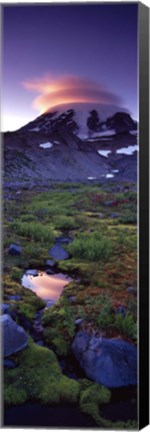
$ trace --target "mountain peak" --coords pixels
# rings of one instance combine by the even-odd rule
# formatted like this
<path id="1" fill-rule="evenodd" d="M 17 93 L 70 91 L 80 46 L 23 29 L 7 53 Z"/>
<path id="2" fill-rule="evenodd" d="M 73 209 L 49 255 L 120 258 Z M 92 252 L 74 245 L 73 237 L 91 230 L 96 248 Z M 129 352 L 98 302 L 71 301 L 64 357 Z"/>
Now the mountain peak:
<path id="1" fill-rule="evenodd" d="M 65 128 L 69 131 L 73 133 L 82 140 L 87 138 L 94 132 L 110 129 L 107 125 L 107 120 L 113 116 L 118 113 L 125 113 L 129 115 L 127 109 L 113 105 L 104 104 L 96 103 L 67 103 L 69 104 L 58 105 L 48 110 L 19 130 L 23 131 L 40 132 L 44 133 L 52 132 L 59 129 L 64 130 Z"/>

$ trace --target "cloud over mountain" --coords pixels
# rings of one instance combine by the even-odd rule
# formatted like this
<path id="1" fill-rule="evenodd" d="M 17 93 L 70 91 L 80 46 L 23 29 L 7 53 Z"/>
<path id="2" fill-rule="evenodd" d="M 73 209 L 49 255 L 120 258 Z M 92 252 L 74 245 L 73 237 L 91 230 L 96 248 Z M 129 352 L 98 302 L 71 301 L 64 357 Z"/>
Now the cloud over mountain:
<path id="1" fill-rule="evenodd" d="M 84 103 L 86 102 L 108 104 L 116 104 L 120 103 L 120 98 L 116 95 L 110 92 L 105 88 L 98 83 L 86 78 L 73 76 L 67 76 L 56 78 L 47 75 L 42 78 L 24 81 L 23 85 L 27 90 L 32 91 L 38 93 L 33 102 L 33 107 L 39 110 L 40 114 L 41 113 L 51 108 L 61 104 L 78 102 L 79 103 Z"/>

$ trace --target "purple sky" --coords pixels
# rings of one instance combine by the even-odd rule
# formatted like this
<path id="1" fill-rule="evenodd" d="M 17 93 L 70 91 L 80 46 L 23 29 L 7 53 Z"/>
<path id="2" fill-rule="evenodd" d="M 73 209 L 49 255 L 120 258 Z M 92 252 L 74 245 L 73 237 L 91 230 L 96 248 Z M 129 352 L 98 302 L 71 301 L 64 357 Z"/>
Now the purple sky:
<path id="1" fill-rule="evenodd" d="M 3 69 L 2 124 L 3 130 L 11 130 L 16 129 L 34 118 L 50 106 L 69 101 L 101 101 L 113 104 L 120 98 L 119 105 L 127 108 L 136 120 L 138 115 L 137 94 L 137 24 L 138 4 L 129 3 L 115 4 L 104 4 L 83 5 L 79 4 L 73 5 L 20 5 L 3 5 L 3 53 L 2 57 Z"/>

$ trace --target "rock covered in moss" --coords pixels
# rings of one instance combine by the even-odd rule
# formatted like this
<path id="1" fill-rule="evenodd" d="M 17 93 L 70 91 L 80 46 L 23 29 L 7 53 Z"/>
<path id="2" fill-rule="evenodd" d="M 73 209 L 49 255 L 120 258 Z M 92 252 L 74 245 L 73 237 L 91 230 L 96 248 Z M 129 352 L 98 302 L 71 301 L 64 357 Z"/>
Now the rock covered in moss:
<path id="1" fill-rule="evenodd" d="M 20 326 L 18 326 L 8 314 L 3 314 L 0 318 L 2 330 L 2 334 L 3 350 L 4 357 L 10 356 L 12 354 L 21 350 L 27 346 L 28 344 L 28 337 L 24 329 Z"/>
<path id="2" fill-rule="evenodd" d="M 90 335 L 85 332 L 79 331 L 75 337 L 72 346 L 73 352 L 76 358 L 79 362 L 85 373 L 87 377 L 109 388 L 122 387 L 130 385 L 135 385 L 137 382 L 137 351 L 135 346 L 131 344 L 120 339 L 106 339 L 93 336 Z"/>

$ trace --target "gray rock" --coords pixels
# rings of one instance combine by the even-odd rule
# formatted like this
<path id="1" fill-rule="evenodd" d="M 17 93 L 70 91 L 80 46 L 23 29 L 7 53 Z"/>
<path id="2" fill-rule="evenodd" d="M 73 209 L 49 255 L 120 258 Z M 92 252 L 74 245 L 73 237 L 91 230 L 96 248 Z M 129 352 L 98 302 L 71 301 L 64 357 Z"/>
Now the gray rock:
<path id="1" fill-rule="evenodd" d="M 36 324 L 36 321 L 33 325 L 33 330 L 36 334 L 40 335 L 38 334 L 42 335 L 43 334 L 43 330 L 44 330 L 42 325 L 38 322 Z"/>
<path id="2" fill-rule="evenodd" d="M 137 288 L 133 287 L 128 287 L 127 290 L 127 292 L 136 296 L 137 294 Z"/>
<path id="3" fill-rule="evenodd" d="M 48 259 L 47 261 L 46 259 L 46 265 L 50 267 L 54 267 L 55 266 L 55 262 L 52 260 Z"/>
<path id="4" fill-rule="evenodd" d="M 121 306 L 118 307 L 116 311 L 117 316 L 118 315 L 122 315 L 123 319 L 125 317 L 126 313 L 126 308 L 125 307 L 121 305 Z"/>
<path id="5" fill-rule="evenodd" d="M 20 295 L 11 295 L 7 296 L 8 301 L 9 300 L 13 300 L 17 301 L 21 300 L 22 296 Z"/>
<path id="6" fill-rule="evenodd" d="M 16 244 L 12 244 L 14 243 L 10 244 L 9 248 L 8 249 L 8 253 L 11 255 L 20 255 L 22 251 L 22 247 Z"/>
<path id="7" fill-rule="evenodd" d="M 75 303 L 76 301 L 76 296 L 71 296 L 67 299 L 71 302 L 69 303 Z"/>
<path id="8" fill-rule="evenodd" d="M 13 218 L 9 216 L 7 218 L 8 223 L 9 222 L 13 222 Z"/>
<path id="9" fill-rule="evenodd" d="M 39 340 L 35 342 L 36 344 L 40 346 L 44 346 L 44 344 L 43 340 Z"/>
<path id="10" fill-rule="evenodd" d="M 54 274 L 54 271 L 50 269 L 46 269 L 46 271 L 45 271 L 47 275 L 50 275 Z"/>
<path id="11" fill-rule="evenodd" d="M 104 204 L 104 206 L 109 207 L 111 207 L 113 203 L 113 201 L 105 201 Z"/>
<path id="12" fill-rule="evenodd" d="M 113 219 L 120 217 L 120 213 L 114 213 L 116 212 L 112 213 L 111 213 L 110 217 Z"/>
<path id="13" fill-rule="evenodd" d="M 72 345 L 72 349 L 74 354 L 76 358 L 79 362 L 81 367 L 84 371 L 87 377 L 92 380 L 104 385 L 110 388 L 124 387 L 130 385 L 135 385 L 137 382 L 137 351 L 135 346 L 129 343 L 119 339 L 106 339 L 94 336 L 91 336 L 85 332 L 79 331 L 75 337 Z"/>
<path id="14" fill-rule="evenodd" d="M 75 325 L 78 326 L 82 323 L 83 323 L 84 319 L 82 318 L 77 318 L 75 321 Z"/>
<path id="15" fill-rule="evenodd" d="M 5 314 L 9 312 L 9 305 L 7 304 L 2 303 L 0 306 L 1 312 L 1 314 Z"/>
<path id="16" fill-rule="evenodd" d="M 98 213 L 99 220 L 100 219 L 102 219 L 106 216 L 102 213 Z"/>
<path id="17" fill-rule="evenodd" d="M 8 359 L 4 359 L 4 367 L 6 367 L 12 369 L 16 368 L 17 367 L 15 362 L 12 360 Z"/>
<path id="18" fill-rule="evenodd" d="M 67 245 L 68 244 L 72 242 L 72 239 L 69 237 L 60 236 L 55 239 L 56 243 L 65 244 Z"/>
<path id="19" fill-rule="evenodd" d="M 39 273 L 37 270 L 33 269 L 29 269 L 26 271 L 26 275 L 31 275 L 35 277 L 36 277 L 40 274 Z"/>
<path id="20" fill-rule="evenodd" d="M 53 300 L 46 300 L 46 309 L 47 309 L 53 306 L 56 302 Z"/>
<path id="21" fill-rule="evenodd" d="M 28 337 L 25 331 L 22 327 L 17 325 L 8 314 L 5 314 L 0 317 L 1 324 L 2 330 L 3 353 L 4 357 L 6 357 L 25 348 L 28 344 Z"/>
<path id="22" fill-rule="evenodd" d="M 53 258 L 59 261 L 60 260 L 65 260 L 69 258 L 69 253 L 63 248 L 58 244 L 54 245 L 49 251 L 49 255 Z"/>

